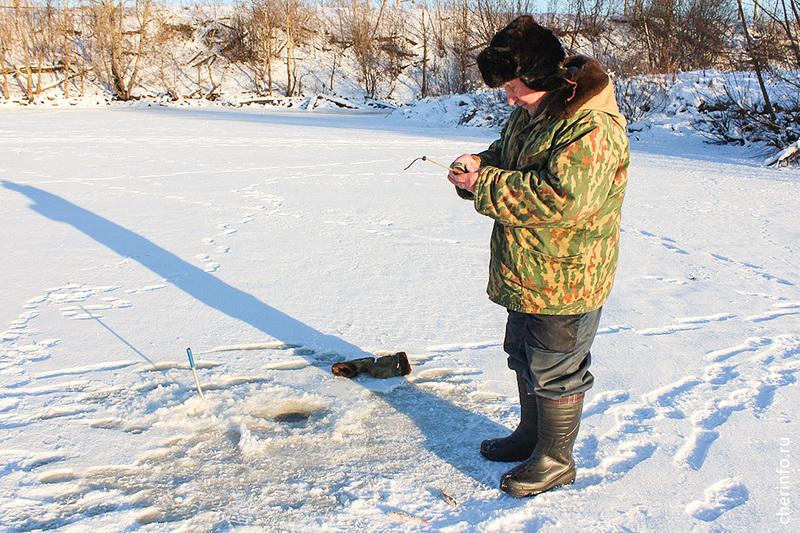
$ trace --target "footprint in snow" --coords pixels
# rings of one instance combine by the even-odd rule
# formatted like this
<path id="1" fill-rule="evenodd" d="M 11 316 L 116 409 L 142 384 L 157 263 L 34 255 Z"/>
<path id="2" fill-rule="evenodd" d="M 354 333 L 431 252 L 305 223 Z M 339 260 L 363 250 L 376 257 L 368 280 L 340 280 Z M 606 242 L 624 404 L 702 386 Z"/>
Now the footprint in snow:
<path id="1" fill-rule="evenodd" d="M 696 406 L 691 415 L 692 433 L 674 457 L 674 463 L 697 470 L 703 466 L 713 444 L 720 436 L 718 428 L 725 424 L 735 412 L 749 409 L 757 415 L 771 406 L 778 390 L 797 381 L 796 375 L 800 370 L 800 365 L 795 356 L 800 353 L 800 337 L 796 335 L 782 335 L 773 339 L 751 338 L 732 348 L 713 352 L 705 358 L 714 362 L 706 367 L 702 380 L 698 380 L 698 389 L 690 398 Z M 756 351 L 748 359 L 730 362 L 724 365 L 717 363 L 749 351 Z"/>
<path id="2" fill-rule="evenodd" d="M 585 469 L 592 469 L 598 467 L 601 461 L 600 455 L 600 442 L 594 434 L 590 434 L 584 438 L 580 438 L 576 444 L 574 452 L 575 460 L 577 467 L 582 471 Z"/>
<path id="3" fill-rule="evenodd" d="M 139 288 L 126 290 L 125 292 L 129 294 L 133 294 L 146 292 L 150 292 L 168 287 L 168 284 L 158 284 L 150 285 Z"/>
<path id="4" fill-rule="evenodd" d="M 682 279 L 670 278 L 666 278 L 659 276 L 644 276 L 643 279 L 647 280 L 651 280 L 665 283 L 669 284 L 682 285 L 687 283 L 691 280 L 695 280 L 694 278 Z"/>
<path id="5" fill-rule="evenodd" d="M 686 413 L 679 408 L 682 398 L 692 391 L 695 387 L 704 382 L 694 376 L 687 376 L 644 395 L 642 397 L 647 404 L 655 407 L 660 415 L 669 418 L 679 419 L 686 417 Z"/>
<path id="6" fill-rule="evenodd" d="M 597 443 L 593 441 L 588 441 L 578 448 L 581 454 L 581 461 L 587 461 L 582 464 L 597 464 L 592 468 L 582 470 L 575 484 L 576 488 L 584 488 L 616 480 L 625 475 L 638 465 L 652 456 L 658 448 L 655 443 L 637 439 L 633 439 L 620 444 L 615 453 L 598 461 L 597 456 L 590 456 Z"/>
<path id="7" fill-rule="evenodd" d="M 221 224 L 217 225 L 217 228 L 223 232 L 219 235 L 222 236 L 227 236 L 233 234 L 237 232 L 237 230 L 233 228 L 229 228 L 230 224 L 226 223 Z"/>
<path id="8" fill-rule="evenodd" d="M 17 408 L 20 404 L 21 400 L 17 398 L 0 398 L 0 413 L 13 410 Z"/>
<path id="9" fill-rule="evenodd" d="M 728 313 L 715 314 L 715 315 L 692 317 L 677 319 L 675 324 L 660 327 L 638 330 L 637 333 L 648 336 L 657 335 L 663 335 L 670 334 L 682 331 L 701 329 L 702 326 L 709 323 L 723 321 L 735 318 L 735 315 Z"/>
<path id="10" fill-rule="evenodd" d="M 47 349 L 59 341 L 52 339 L 47 341 L 35 342 L 30 344 L 13 346 L 7 353 L 11 363 L 18 368 L 25 363 L 45 360 L 50 358 L 50 353 Z M 18 337 L 11 340 L 18 340 Z M 50 345 L 50 341 L 55 341 Z"/>
<path id="11" fill-rule="evenodd" d="M 64 307 L 60 309 L 61 314 L 66 318 L 77 320 L 97 319 L 103 316 L 94 311 L 101 311 L 115 309 L 132 307 L 132 303 L 128 301 L 115 298 L 102 298 L 106 303 L 101 304 L 83 305 Z"/>
<path id="12" fill-rule="evenodd" d="M 176 361 L 164 361 L 151 364 L 142 365 L 137 371 L 141 373 L 158 372 L 175 369 L 184 370 L 188 370 L 190 369 L 188 361 L 174 362 Z M 214 368 L 223 364 L 215 361 L 196 360 L 195 365 L 197 369 L 207 369 Z"/>
<path id="13" fill-rule="evenodd" d="M 752 337 L 747 339 L 742 343 L 732 347 L 710 352 L 705 356 L 705 360 L 712 362 L 718 362 L 726 360 L 744 352 L 755 351 L 772 343 L 772 339 L 761 337 Z"/>
<path id="14" fill-rule="evenodd" d="M 620 325 L 614 325 L 598 329 L 597 335 L 601 335 L 617 333 L 624 331 L 634 329 L 628 326 Z"/>
<path id="15" fill-rule="evenodd" d="M 582 418 L 585 419 L 595 415 L 604 413 L 607 409 L 613 405 L 627 401 L 630 395 L 626 392 L 621 390 L 615 391 L 608 391 L 598 394 L 590 401 L 584 407 Z"/>
<path id="16" fill-rule="evenodd" d="M 702 380 L 710 384 L 720 386 L 728 383 L 737 378 L 740 374 L 736 369 L 736 365 L 713 364 L 706 367 Z"/>
<path id="17" fill-rule="evenodd" d="M 750 316 L 743 319 L 746 322 L 764 322 L 770 320 L 776 319 L 781 317 L 800 314 L 800 304 L 796 304 L 782 305 L 778 304 L 773 306 L 773 308 L 762 313 Z"/>
<path id="18" fill-rule="evenodd" d="M 50 465 L 54 463 L 62 461 L 68 458 L 68 456 L 60 453 L 52 452 L 46 452 L 42 453 L 31 454 L 27 459 L 23 460 L 20 464 L 21 470 L 30 471 L 46 465 Z"/>
<path id="19" fill-rule="evenodd" d="M 108 370 L 116 370 L 137 364 L 140 361 L 134 360 L 120 360 L 116 361 L 104 362 L 82 366 L 70 367 L 47 371 L 39 372 L 32 375 L 32 378 L 39 379 L 72 375 L 79 375 Z"/>
<path id="20" fill-rule="evenodd" d="M 41 411 L 37 417 L 40 420 L 48 420 L 56 418 L 68 417 L 73 415 L 82 414 L 93 411 L 92 408 L 76 405 L 69 405 L 65 406 L 54 406 L 48 407 Z"/>
<path id="21" fill-rule="evenodd" d="M 754 264 L 736 260 L 714 253 L 709 253 L 710 256 L 718 261 L 746 269 L 756 276 L 767 280 L 776 282 L 783 285 L 795 285 L 792 282 L 775 276 L 765 271 L 763 267 Z"/>
<path id="22" fill-rule="evenodd" d="M 39 311 L 28 311 L 19 315 L 17 319 L 9 323 L 9 327 L 12 329 L 18 329 L 23 328 L 27 326 L 28 322 L 39 315 Z"/>
<path id="23" fill-rule="evenodd" d="M 676 324 L 674 325 L 670 325 L 659 327 L 637 330 L 637 333 L 647 336 L 663 335 L 667 335 L 683 331 L 687 331 L 700 329 L 701 326 L 694 324 Z"/>
<path id="24" fill-rule="evenodd" d="M 445 344 L 427 347 L 428 352 L 451 353 L 469 350 L 477 350 L 491 348 L 495 348 L 501 346 L 495 341 L 488 342 L 462 343 Z"/>
<path id="25" fill-rule="evenodd" d="M 735 479 L 729 478 L 721 481 L 706 489 L 702 500 L 696 500 L 688 504 L 684 510 L 687 514 L 699 520 L 707 522 L 711 522 L 717 519 L 723 514 L 728 511 L 746 503 L 749 499 L 749 491 L 743 483 Z"/>
<path id="26" fill-rule="evenodd" d="M 677 246 L 676 242 L 678 242 L 673 239 L 668 237 L 660 237 L 650 232 L 643 230 L 642 229 L 639 233 L 651 239 L 656 241 L 667 250 L 670 252 L 678 253 L 684 255 L 689 255 L 689 252 Z"/>
<path id="27" fill-rule="evenodd" d="M 203 270 L 208 273 L 216 271 L 220 267 L 219 263 L 214 262 L 208 254 L 201 253 L 196 255 L 195 258 L 201 262 L 205 264 Z"/>
<path id="28" fill-rule="evenodd" d="M 713 444 L 719 437 L 719 432 L 700 428 L 695 428 L 692 434 L 681 449 L 677 453 L 674 458 L 674 464 L 681 466 L 686 466 L 694 470 L 699 470 L 704 463 Z"/>
<path id="29" fill-rule="evenodd" d="M 47 471 L 40 474 L 38 478 L 39 482 L 45 484 L 60 483 L 73 480 L 77 477 L 73 470 L 68 468 L 61 468 Z"/>
<path id="30" fill-rule="evenodd" d="M 657 448 L 655 443 L 646 442 L 635 439 L 623 443 L 619 446 L 616 454 L 603 460 L 597 469 L 605 472 L 606 477 L 623 475 L 631 470 L 638 464 L 652 456 Z"/>
<path id="31" fill-rule="evenodd" d="M 656 418 L 659 413 L 655 408 L 647 404 L 623 404 L 612 407 L 610 411 L 616 419 L 616 425 L 603 435 L 600 439 L 616 441 L 621 440 L 628 435 L 639 434 L 650 430 L 646 426 L 647 421 Z"/>

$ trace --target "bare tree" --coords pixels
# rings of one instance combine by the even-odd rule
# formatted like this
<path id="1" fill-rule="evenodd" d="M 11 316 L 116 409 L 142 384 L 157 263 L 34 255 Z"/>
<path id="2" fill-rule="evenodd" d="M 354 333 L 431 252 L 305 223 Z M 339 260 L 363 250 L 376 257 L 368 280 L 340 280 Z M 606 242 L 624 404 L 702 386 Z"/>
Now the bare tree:
<path id="1" fill-rule="evenodd" d="M 759 37 L 752 43 L 760 48 L 760 55 L 787 69 L 795 69 L 800 68 L 800 44 L 798 40 L 798 32 L 800 32 L 800 0 L 777 0 L 771 5 L 763 5 L 759 2 L 755 1 L 755 8 L 760 17 L 753 16 L 752 24 Z"/>
<path id="2" fill-rule="evenodd" d="M 446 70 L 447 93 L 464 93 L 469 91 L 471 87 L 470 69 L 474 67 L 476 50 L 483 47 L 486 43 L 479 41 L 476 45 L 472 30 L 473 17 L 468 2 L 464 0 L 459 0 L 453 4 L 451 12 L 452 16 L 448 25 L 450 32 L 452 61 L 450 68 Z"/>
<path id="3" fill-rule="evenodd" d="M 162 90 L 174 100 L 179 100 L 183 97 L 180 87 L 184 74 L 180 51 L 184 44 L 193 38 L 195 31 L 195 26 L 182 21 L 175 21 L 170 11 L 162 9 L 154 9 L 153 16 L 154 31 L 150 35 L 152 54 L 151 61 L 157 64 L 158 78 L 162 86 Z"/>
<path id="4" fill-rule="evenodd" d="M 322 51 L 325 53 L 328 59 L 328 63 L 325 70 L 327 75 L 323 85 L 327 90 L 334 91 L 336 76 L 339 72 L 344 60 L 345 53 L 349 45 L 344 37 L 344 31 L 341 24 L 341 19 L 338 15 L 337 3 L 326 0 L 321 0 L 323 3 L 318 14 L 318 21 L 319 31 L 322 37 L 321 42 Z"/>
<path id="5" fill-rule="evenodd" d="M 73 20 L 67 5 L 67 1 L 63 0 L 62 5 L 62 11 L 58 23 L 58 33 L 60 34 L 62 62 L 64 69 L 64 77 L 62 89 L 65 97 L 69 97 L 69 89 L 71 70 L 71 59 L 72 55 L 70 49 L 71 47 L 69 37 L 72 28 Z"/>
<path id="6" fill-rule="evenodd" d="M 605 23 L 608 19 L 610 7 L 608 0 L 572 0 L 564 16 L 559 22 L 559 26 L 556 30 L 567 50 L 571 52 L 576 50 L 582 40 L 588 41 L 592 46 L 593 50 L 592 55 L 597 56 L 597 47 L 605 30 Z"/>
<path id="7" fill-rule="evenodd" d="M 90 9 L 91 24 L 95 32 L 94 38 L 105 73 L 117 98 L 124 101 L 132 99 L 134 90 L 139 80 L 139 70 L 147 41 L 147 29 L 151 16 L 152 0 L 134 0 L 130 6 L 128 0 L 90 0 Z"/>
<path id="8" fill-rule="evenodd" d="M 3 97 L 7 99 L 11 98 L 8 82 L 8 75 L 14 71 L 8 66 L 7 57 L 13 51 L 14 37 L 14 25 L 13 14 L 8 10 L 0 10 L 0 71 L 3 77 L 2 82 L 2 87 Z"/>
<path id="9" fill-rule="evenodd" d="M 380 50 L 376 39 L 376 35 L 381 25 L 386 6 L 385 0 L 378 10 L 374 9 L 367 0 L 338 0 L 336 6 L 339 25 L 342 37 L 346 44 L 352 51 L 359 68 L 360 80 L 367 94 L 374 98 L 377 93 L 378 82 L 380 75 Z"/>
<path id="10" fill-rule="evenodd" d="M 421 69 L 420 75 L 421 79 L 420 84 L 420 97 L 424 99 L 429 96 L 429 70 L 431 33 L 433 26 L 433 22 L 429 8 L 426 4 L 422 9 L 420 15 L 419 29 L 418 33 L 415 37 L 419 42 L 422 48 Z"/>
<path id="11" fill-rule="evenodd" d="M 301 80 L 298 74 L 298 47 L 312 32 L 313 13 L 310 7 L 305 4 L 300 0 L 282 0 L 284 30 L 286 41 L 285 49 L 286 57 L 286 96 L 292 96 L 301 90 Z"/>
<path id="12" fill-rule="evenodd" d="M 79 41 L 81 33 L 77 28 L 79 21 L 80 8 L 69 5 L 68 0 L 62 0 L 60 11 L 53 14 L 53 26 L 50 51 L 48 61 L 55 63 L 53 72 L 63 72 L 63 78 L 54 85 L 60 87 L 65 97 L 69 97 L 71 93 L 71 87 L 74 78 L 79 77 L 81 81 L 80 95 L 83 95 L 83 81 L 87 67 L 85 59 L 82 53 Z"/>
<path id="13" fill-rule="evenodd" d="M 14 0 L 14 6 L 17 34 L 19 40 L 23 50 L 24 58 L 24 64 L 25 90 L 28 100 L 32 100 L 35 95 L 33 85 L 33 70 L 31 65 L 32 57 L 32 47 L 30 41 L 30 37 L 33 32 L 31 29 L 31 10 L 29 6 L 22 4 L 21 0 Z"/>
<path id="14" fill-rule="evenodd" d="M 274 75 L 273 66 L 281 51 L 284 46 L 279 37 L 279 33 L 281 26 L 281 11 L 278 4 L 278 0 L 250 0 L 246 7 L 248 14 L 248 19 L 246 23 L 248 34 L 247 42 L 253 51 L 252 57 L 247 58 L 247 63 L 255 68 L 256 78 L 256 91 L 261 94 L 263 85 L 266 85 L 266 93 L 272 96 L 274 84 Z"/>
<path id="15" fill-rule="evenodd" d="M 739 17 L 746 40 L 748 52 L 752 61 L 752 64 L 755 71 L 765 104 L 765 110 L 770 116 L 773 122 L 778 122 L 773 108 L 770 99 L 764 80 L 763 71 L 763 64 L 761 56 L 752 36 L 749 30 L 747 20 L 745 16 L 743 7 L 742 0 L 737 0 Z"/>

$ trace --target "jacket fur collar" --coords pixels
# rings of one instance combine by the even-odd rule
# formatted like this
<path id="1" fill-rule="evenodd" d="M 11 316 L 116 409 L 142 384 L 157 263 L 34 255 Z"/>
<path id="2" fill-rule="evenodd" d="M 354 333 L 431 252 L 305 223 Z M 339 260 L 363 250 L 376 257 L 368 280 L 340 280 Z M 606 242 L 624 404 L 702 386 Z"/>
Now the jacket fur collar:
<path id="1" fill-rule="evenodd" d="M 548 94 L 544 107 L 549 114 L 564 120 L 569 119 L 582 109 L 593 109 L 607 112 L 622 118 L 614 95 L 613 84 L 599 62 L 586 56 L 576 55 L 566 59 L 562 67 L 568 71 L 567 78 L 568 82 L 566 86 Z"/>

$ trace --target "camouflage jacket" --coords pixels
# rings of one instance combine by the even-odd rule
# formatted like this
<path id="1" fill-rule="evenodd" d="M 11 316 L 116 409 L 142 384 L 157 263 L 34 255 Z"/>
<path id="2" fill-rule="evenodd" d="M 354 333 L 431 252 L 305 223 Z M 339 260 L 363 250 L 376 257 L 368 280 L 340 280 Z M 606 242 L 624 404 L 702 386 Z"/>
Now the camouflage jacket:
<path id="1" fill-rule="evenodd" d="M 474 197 L 475 210 L 495 220 L 491 243 L 490 275 L 487 292 L 492 301 L 515 311 L 538 314 L 576 314 L 588 312 L 602 306 L 611 291 L 617 264 L 621 211 L 630 159 L 625 119 L 619 113 L 611 83 L 596 61 L 579 56 L 568 61 L 577 88 L 571 98 L 550 93 L 535 117 L 519 106 L 512 112 L 499 139 L 478 156 L 481 161 Z"/>

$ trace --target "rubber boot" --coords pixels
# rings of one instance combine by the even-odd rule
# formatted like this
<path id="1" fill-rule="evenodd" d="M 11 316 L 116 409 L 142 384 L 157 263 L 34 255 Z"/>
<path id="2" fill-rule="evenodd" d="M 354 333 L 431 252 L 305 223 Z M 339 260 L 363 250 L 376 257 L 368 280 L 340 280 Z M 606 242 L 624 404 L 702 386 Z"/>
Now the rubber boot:
<path id="1" fill-rule="evenodd" d="M 391 377 L 403 376 L 410 373 L 411 369 L 405 352 L 398 352 L 394 354 L 380 357 L 375 362 L 368 370 L 369 374 L 374 378 L 384 379 Z"/>
<path id="2" fill-rule="evenodd" d="M 523 461 L 531 456 L 535 448 L 538 438 L 538 425 L 537 396 L 528 394 L 524 373 L 517 371 L 517 379 L 520 407 L 520 421 L 517 428 L 508 437 L 484 440 L 481 444 L 480 452 L 487 460 L 502 462 L 518 462 Z"/>
<path id="3" fill-rule="evenodd" d="M 375 378 L 385 379 L 386 378 L 406 375 L 411 372 L 411 368 L 407 356 L 405 352 L 398 352 L 394 354 L 380 357 L 376 360 L 371 357 L 361 358 L 343 362 L 335 363 L 332 367 L 333 374 L 343 377 L 353 378 L 362 373 L 366 373 Z"/>
<path id="4" fill-rule="evenodd" d="M 353 378 L 364 372 L 368 372 L 376 360 L 372 357 L 366 357 L 343 362 L 335 363 L 332 367 L 332 371 L 335 375 L 348 378 Z"/>
<path id="5" fill-rule="evenodd" d="M 500 486 L 501 490 L 515 497 L 529 497 L 574 482 L 576 475 L 573 451 L 579 428 L 583 404 L 583 393 L 554 401 L 540 396 L 538 400 L 538 442 L 532 456 L 528 459 L 502 476 Z"/>

